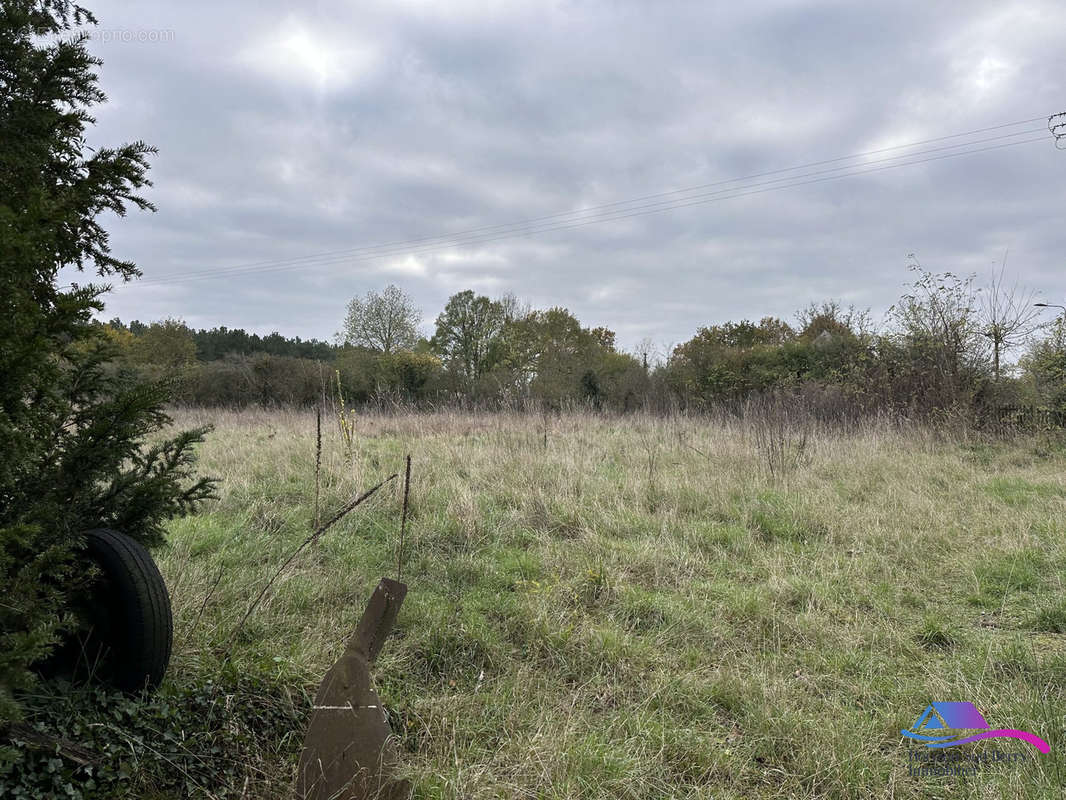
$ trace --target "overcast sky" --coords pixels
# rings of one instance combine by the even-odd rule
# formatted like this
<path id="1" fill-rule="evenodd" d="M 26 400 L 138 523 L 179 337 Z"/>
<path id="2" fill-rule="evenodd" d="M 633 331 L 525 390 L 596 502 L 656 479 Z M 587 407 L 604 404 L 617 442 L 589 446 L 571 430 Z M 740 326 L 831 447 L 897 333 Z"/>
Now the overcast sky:
<path id="1" fill-rule="evenodd" d="M 145 278 L 111 294 L 104 317 L 149 320 L 178 316 L 194 327 L 239 326 L 254 332 L 329 338 L 339 327 L 349 298 L 394 282 L 413 296 L 423 313 L 426 334 L 449 295 L 468 288 L 493 296 L 511 292 L 536 307 L 566 306 L 586 325 L 612 327 L 627 350 L 649 336 L 660 348 L 689 339 L 700 325 L 773 315 L 789 319 L 808 302 L 837 297 L 881 316 L 902 290 L 909 252 L 934 271 L 978 272 L 984 279 L 1009 250 L 1007 268 L 1049 301 L 1066 303 L 1066 151 L 1055 150 L 1045 117 L 1066 109 L 1066 2 L 1044 2 L 794 2 L 510 2 L 127 3 L 86 1 L 100 21 L 92 42 L 109 102 L 97 110 L 92 146 L 142 139 L 160 148 L 152 164 L 154 214 L 134 213 L 109 225 L 115 254 L 139 263 Z M 470 231 L 1036 118 L 1043 120 L 655 199 L 679 204 L 699 194 L 712 202 L 578 226 L 592 216 L 557 216 L 533 225 L 570 227 L 517 238 L 496 238 L 505 228 L 464 235 L 496 240 L 443 247 Z M 913 160 L 1035 138 L 1041 141 L 787 188 L 774 179 L 893 164 L 880 159 L 911 154 Z M 373 246 L 422 239 L 369 259 Z M 263 266 L 226 275 L 218 270 L 262 262 Z M 656 200 L 608 207 L 615 215 Z M 205 270 L 213 279 L 171 281 Z"/>

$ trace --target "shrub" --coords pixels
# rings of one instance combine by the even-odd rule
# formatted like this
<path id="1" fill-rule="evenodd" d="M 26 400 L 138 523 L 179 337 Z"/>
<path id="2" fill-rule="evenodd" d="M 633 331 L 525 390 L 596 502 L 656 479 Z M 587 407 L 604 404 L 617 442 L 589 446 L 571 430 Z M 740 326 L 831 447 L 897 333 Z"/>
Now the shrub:
<path id="1" fill-rule="evenodd" d="M 203 478 L 190 484 L 194 448 L 206 429 L 185 432 L 147 447 L 144 442 L 171 422 L 162 410 L 171 390 L 167 382 L 139 382 L 128 371 L 103 369 L 114 353 L 101 327 L 89 321 L 107 287 L 94 285 L 56 286 L 59 269 L 92 267 L 98 276 L 127 280 L 139 275 L 134 265 L 111 257 L 107 234 L 95 218 L 104 208 L 123 215 L 128 204 L 151 210 L 138 191 L 147 185 L 147 158 L 154 150 L 141 142 L 82 154 L 88 107 L 103 100 L 94 71 L 99 62 L 85 48 L 88 33 L 61 40 L 58 35 L 93 19 L 86 11 L 63 2 L 19 0 L 5 4 L 0 21 L 0 271 L 0 493 L 0 585 L 5 593 L 0 608 L 0 723 L 19 714 L 14 692 L 33 683 L 31 664 L 49 653 L 60 631 L 67 595 L 88 571 L 76 566 L 82 531 L 103 525 L 121 530 L 150 546 L 162 541 L 164 520 L 186 512 L 211 493 L 212 482 Z"/>

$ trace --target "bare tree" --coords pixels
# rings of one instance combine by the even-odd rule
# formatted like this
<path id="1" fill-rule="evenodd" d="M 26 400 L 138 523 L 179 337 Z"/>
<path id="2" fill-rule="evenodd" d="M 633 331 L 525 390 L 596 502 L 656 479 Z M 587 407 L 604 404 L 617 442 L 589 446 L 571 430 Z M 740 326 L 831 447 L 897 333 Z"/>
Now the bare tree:
<path id="1" fill-rule="evenodd" d="M 418 340 L 418 327 L 421 320 L 421 311 L 414 306 L 412 299 L 395 285 L 389 285 L 380 294 L 371 290 L 362 298 L 357 297 L 350 300 L 343 328 L 337 337 L 345 344 L 361 346 L 389 354 L 397 349 L 411 349 Z"/>
<path id="2" fill-rule="evenodd" d="M 633 354 L 642 364 L 645 371 L 658 364 L 659 353 L 653 341 L 650 337 L 644 337 L 638 344 Z"/>
<path id="3" fill-rule="evenodd" d="M 512 292 L 507 292 L 496 301 L 503 310 L 505 322 L 512 322 L 526 318 L 530 316 L 533 310 L 531 304 L 527 301 L 520 301 L 516 295 Z"/>
<path id="4" fill-rule="evenodd" d="M 1034 306 L 1036 291 L 1020 289 L 1016 281 L 1008 287 L 1004 278 L 1006 257 L 1005 253 L 999 274 L 994 273 L 987 289 L 981 296 L 981 311 L 982 333 L 989 339 L 992 349 L 994 378 L 998 383 L 1001 371 L 1001 357 L 1011 350 L 1025 343 L 1042 325 L 1038 319 L 1040 310 Z"/>

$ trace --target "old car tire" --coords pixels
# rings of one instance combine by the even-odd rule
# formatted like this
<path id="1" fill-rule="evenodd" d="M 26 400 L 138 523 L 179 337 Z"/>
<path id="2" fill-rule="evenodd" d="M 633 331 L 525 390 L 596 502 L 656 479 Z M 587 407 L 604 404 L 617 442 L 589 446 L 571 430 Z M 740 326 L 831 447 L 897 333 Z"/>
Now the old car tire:
<path id="1" fill-rule="evenodd" d="M 170 601 L 163 578 L 147 550 L 130 536 L 108 529 L 95 529 L 86 532 L 86 557 L 100 569 L 101 575 L 87 599 L 77 611 L 82 618 L 83 628 L 75 633 L 75 647 L 65 646 L 66 654 L 63 658 L 74 677 L 86 677 L 124 691 L 135 691 L 155 688 L 163 680 L 170 658 L 173 633 Z M 74 665 L 69 664 L 71 651 L 76 661 Z"/>

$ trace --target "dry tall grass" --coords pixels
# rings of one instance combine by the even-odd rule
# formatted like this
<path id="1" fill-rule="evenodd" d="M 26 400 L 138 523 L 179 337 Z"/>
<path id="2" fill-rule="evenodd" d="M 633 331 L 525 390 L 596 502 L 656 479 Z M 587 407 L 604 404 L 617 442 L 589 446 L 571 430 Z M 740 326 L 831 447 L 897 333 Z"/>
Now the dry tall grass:
<path id="1" fill-rule="evenodd" d="M 757 798 L 1058 797 L 1065 781 L 1066 634 L 1066 452 L 1054 442 L 956 441 L 884 420 L 865 423 L 845 434 L 808 424 L 800 458 L 792 458 L 795 428 L 760 428 L 757 420 L 718 418 L 367 413 L 358 416 L 351 460 L 337 430 L 324 431 L 321 517 L 414 458 L 403 577 L 411 588 L 394 636 L 379 660 L 379 687 L 420 797 L 678 797 Z M 301 411 L 179 411 L 177 425 L 216 424 L 202 454 L 203 471 L 224 478 L 221 499 L 198 515 L 175 523 L 161 563 L 174 601 L 177 641 L 170 680 L 193 681 L 211 675 L 236 622 L 280 562 L 306 537 L 314 522 L 315 416 Z M 339 653 L 378 577 L 395 574 L 403 483 L 395 481 L 293 562 L 240 632 L 231 659 L 240 669 L 268 671 L 287 686 L 312 686 Z M 1016 766 L 986 766 L 979 780 L 911 777 L 900 731 L 932 700 L 971 700 L 994 726 L 1030 729 L 1052 743 L 1052 753 Z M 278 797 L 292 764 L 278 764 Z"/>

